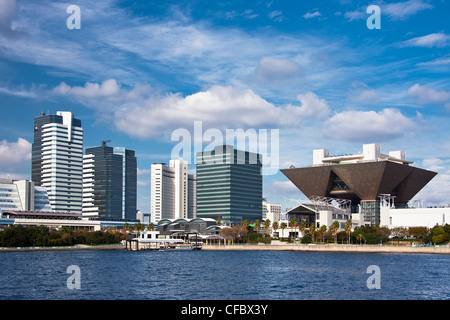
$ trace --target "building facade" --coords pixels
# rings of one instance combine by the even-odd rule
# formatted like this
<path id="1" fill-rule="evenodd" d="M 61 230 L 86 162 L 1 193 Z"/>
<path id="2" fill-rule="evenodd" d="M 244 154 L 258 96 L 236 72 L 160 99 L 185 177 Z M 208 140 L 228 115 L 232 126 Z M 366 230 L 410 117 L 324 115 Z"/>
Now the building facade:
<path id="1" fill-rule="evenodd" d="M 225 225 L 234 225 L 242 223 L 242 221 L 247 220 L 251 222 L 262 219 L 262 158 L 260 154 L 237 150 L 232 146 L 217 146 L 214 150 L 201 152 L 197 153 L 197 217 L 205 218 L 220 219 Z"/>
<path id="2" fill-rule="evenodd" d="M 196 176 L 188 173 L 188 162 L 179 158 L 178 160 L 170 160 L 169 167 L 164 163 L 156 163 L 151 165 L 151 222 L 156 223 L 163 219 L 180 219 L 178 218 L 188 219 L 196 217 Z"/>
<path id="3" fill-rule="evenodd" d="M 281 219 L 281 214 L 282 208 L 281 204 L 275 203 L 271 203 L 264 201 L 262 203 L 262 221 L 264 221 L 268 218 L 272 223 L 276 221 L 280 221 Z"/>
<path id="4" fill-rule="evenodd" d="M 35 186 L 35 183 L 29 180 L 22 180 L 0 179 L 0 213 L 7 210 L 32 211 L 51 211 L 51 205 L 47 194 L 47 190 L 43 187 Z"/>
<path id="5" fill-rule="evenodd" d="M 106 220 L 135 220 L 137 211 L 136 209 L 137 197 L 137 162 L 134 151 L 126 149 L 122 147 L 110 147 L 103 143 L 100 147 L 87 148 L 83 157 L 83 217 Z"/>
<path id="6" fill-rule="evenodd" d="M 395 199 L 396 207 L 406 207 L 408 202 L 438 173 L 411 166 L 412 162 L 405 160 L 405 153 L 401 151 L 392 151 L 387 155 L 380 153 L 380 146 L 376 144 L 365 144 L 362 153 L 330 156 L 328 149 L 313 150 L 313 165 L 305 168 L 293 168 L 280 170 L 286 177 L 309 198 L 316 197 L 324 197 L 351 201 L 351 213 L 360 213 L 360 221 L 365 221 L 361 224 L 366 224 L 374 226 L 379 226 L 381 222 L 380 204 L 383 198 L 387 197 Z"/>
<path id="7" fill-rule="evenodd" d="M 81 213 L 82 209 L 82 168 L 83 146 L 83 131 L 80 120 L 75 118 L 71 112 L 64 112 L 58 111 L 56 115 L 50 115 L 42 114 L 34 119 L 34 138 L 32 146 L 32 181 L 38 186 L 44 187 L 47 191 L 52 210 L 66 212 Z"/>

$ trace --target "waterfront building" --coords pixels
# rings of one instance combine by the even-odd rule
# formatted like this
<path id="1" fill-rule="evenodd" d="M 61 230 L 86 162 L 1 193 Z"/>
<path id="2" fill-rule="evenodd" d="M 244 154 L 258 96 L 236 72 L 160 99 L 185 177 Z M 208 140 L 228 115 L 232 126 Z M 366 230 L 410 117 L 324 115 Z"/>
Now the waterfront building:
<path id="1" fill-rule="evenodd" d="M 134 150 L 128 150 L 122 147 L 108 147 L 105 140 L 100 147 L 87 148 L 83 157 L 83 216 L 91 219 L 110 220 L 135 220 L 137 211 L 136 209 L 137 199 L 137 162 Z"/>
<path id="2" fill-rule="evenodd" d="M 147 224 L 149 224 L 151 221 L 151 214 L 149 213 L 144 213 L 138 210 L 137 214 L 136 215 L 136 219 L 140 221 L 140 223 Z"/>
<path id="3" fill-rule="evenodd" d="M 83 131 L 80 120 L 75 118 L 72 112 L 66 112 L 58 111 L 56 115 L 50 115 L 42 114 L 34 119 L 34 139 L 32 145 L 32 180 L 36 186 L 43 186 L 47 191 L 51 207 L 53 211 L 59 211 L 81 213 L 82 209 L 82 167 L 83 145 Z"/>
<path id="4" fill-rule="evenodd" d="M 197 153 L 197 217 L 219 219 L 226 225 L 234 225 L 239 224 L 246 220 L 252 223 L 257 220 L 262 220 L 262 156 L 259 154 L 245 151 L 237 150 L 232 146 L 216 146 L 214 150 L 201 152 Z"/>
<path id="5" fill-rule="evenodd" d="M 151 167 L 151 222 L 156 223 L 162 219 L 175 219 L 182 218 L 187 219 L 196 217 L 196 176 L 188 173 L 188 165 L 187 161 L 180 159 L 175 160 L 170 160 L 169 167 L 164 163 L 154 163 Z"/>
<path id="6" fill-rule="evenodd" d="M 331 198 L 337 201 L 350 201 L 351 213 L 359 214 L 360 224 L 368 224 L 377 227 L 381 222 L 381 201 L 387 197 L 394 200 L 396 207 L 407 207 L 408 202 L 438 173 L 411 166 L 412 162 L 405 160 L 405 153 L 401 151 L 390 152 L 386 155 L 381 153 L 379 144 L 364 144 L 362 153 L 330 156 L 329 151 L 325 149 L 313 150 L 313 165 L 303 168 L 292 168 L 280 170 L 303 193 L 309 198 L 318 197 Z"/>
<path id="7" fill-rule="evenodd" d="M 29 180 L 16 180 L 0 178 L 0 213 L 6 210 L 35 211 L 51 211 L 51 205 L 47 194 L 47 190 L 43 187 L 36 186 L 35 183 Z"/>
<path id="8" fill-rule="evenodd" d="M 262 222 L 263 222 L 267 219 L 269 219 L 273 224 L 273 222 L 281 220 L 281 210 L 282 212 L 281 204 L 275 203 L 271 203 L 264 201 L 262 203 Z"/>

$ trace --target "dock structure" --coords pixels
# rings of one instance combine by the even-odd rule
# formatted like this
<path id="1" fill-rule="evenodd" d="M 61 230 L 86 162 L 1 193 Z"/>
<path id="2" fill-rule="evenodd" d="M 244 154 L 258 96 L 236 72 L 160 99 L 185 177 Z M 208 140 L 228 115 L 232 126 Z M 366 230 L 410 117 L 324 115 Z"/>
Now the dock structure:
<path id="1" fill-rule="evenodd" d="M 139 234 L 133 233 L 128 234 L 126 241 L 126 251 L 138 251 L 161 250 L 169 250 L 173 249 L 182 250 L 200 250 L 202 247 L 202 242 L 197 241 L 198 237 L 192 237 L 190 240 L 188 235 L 188 242 L 182 239 L 159 237 L 160 235 L 158 231 L 149 231 L 147 232 L 143 232 Z"/>
<path id="2" fill-rule="evenodd" d="M 152 239 L 134 238 L 126 241 L 126 250 L 131 251 L 139 251 L 158 250 L 175 249 L 179 249 L 183 248 L 195 250 L 196 249 L 192 244 L 186 243 L 181 239 Z"/>

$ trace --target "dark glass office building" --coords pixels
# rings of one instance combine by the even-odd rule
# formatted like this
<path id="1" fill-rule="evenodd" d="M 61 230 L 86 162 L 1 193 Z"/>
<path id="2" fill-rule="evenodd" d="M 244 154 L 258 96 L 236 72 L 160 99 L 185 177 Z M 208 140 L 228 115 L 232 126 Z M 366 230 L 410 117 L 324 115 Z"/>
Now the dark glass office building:
<path id="1" fill-rule="evenodd" d="M 134 151 L 119 147 L 108 147 L 105 142 L 101 146 L 86 149 L 83 159 L 83 216 L 96 219 L 107 220 L 132 220 L 136 219 L 137 178 L 137 163 Z"/>
<path id="2" fill-rule="evenodd" d="M 235 225 L 247 220 L 251 223 L 262 218 L 262 162 L 261 155 L 245 151 L 235 150 L 233 146 L 218 146 L 214 150 L 197 153 L 197 217 L 219 219 L 224 223 L 228 225 Z"/>

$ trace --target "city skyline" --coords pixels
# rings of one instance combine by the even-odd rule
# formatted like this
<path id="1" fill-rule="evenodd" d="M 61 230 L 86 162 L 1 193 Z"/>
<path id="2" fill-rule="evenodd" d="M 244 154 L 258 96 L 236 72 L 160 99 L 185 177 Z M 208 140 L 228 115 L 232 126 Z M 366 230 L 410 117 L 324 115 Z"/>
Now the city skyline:
<path id="1" fill-rule="evenodd" d="M 170 133 L 179 128 L 192 129 L 195 121 L 202 121 L 205 129 L 280 129 L 280 169 L 312 164 L 311 149 L 326 148 L 337 154 L 359 152 L 362 143 L 380 143 L 384 150 L 403 150 L 418 167 L 439 173 L 416 197 L 428 205 L 448 204 L 450 188 L 450 129 L 447 124 L 450 114 L 450 59 L 448 53 L 450 38 L 446 13 L 450 10 L 448 2 L 418 0 L 364 3 L 357 1 L 302 3 L 263 1 L 254 3 L 183 1 L 135 3 L 108 1 L 76 1 L 81 10 L 81 30 L 69 30 L 66 25 L 68 4 L 54 1 L 0 1 L 1 20 L 0 27 L 0 104 L 2 108 L 0 143 L 0 177 L 15 179 L 31 179 L 31 144 L 33 140 L 33 119 L 42 112 L 71 111 L 83 123 L 84 149 L 96 146 L 103 140 L 111 139 L 113 144 L 135 150 L 138 161 L 138 210 L 150 212 L 150 171 L 152 163 L 169 162 L 174 143 Z M 263 195 L 268 201 L 284 204 L 283 197 L 305 197 L 279 172 L 263 178 Z M 368 29 L 366 7 L 370 4 L 379 5 L 381 10 L 381 29 Z M 190 163 L 191 173 L 195 173 L 195 165 Z"/>

